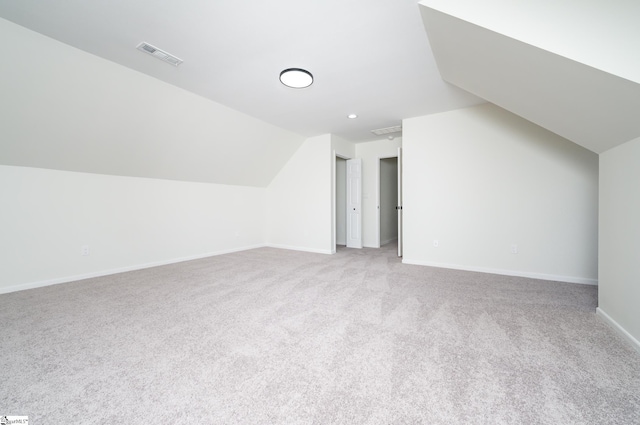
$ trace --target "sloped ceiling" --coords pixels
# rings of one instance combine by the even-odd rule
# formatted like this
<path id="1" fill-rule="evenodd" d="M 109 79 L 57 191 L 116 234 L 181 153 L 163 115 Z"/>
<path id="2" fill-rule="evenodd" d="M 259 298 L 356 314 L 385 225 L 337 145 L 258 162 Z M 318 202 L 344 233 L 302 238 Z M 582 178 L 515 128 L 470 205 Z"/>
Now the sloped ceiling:
<path id="1" fill-rule="evenodd" d="M 482 2 L 467 0 L 423 0 L 420 5 L 423 20 L 439 70 L 444 80 L 462 88 L 595 152 L 600 153 L 640 136 L 640 50 L 636 45 L 640 37 L 640 26 L 636 24 L 640 13 L 640 2 L 617 0 L 604 2 L 571 0 L 556 2 L 550 0 L 509 2 L 505 0 L 490 0 Z"/>
<path id="2" fill-rule="evenodd" d="M 311 1 L 287 0 L 185 0 L 85 1 L 1 0 L 0 9 L 0 164 L 119 175 L 265 187 L 307 137 L 331 133 L 351 142 L 374 141 L 373 129 L 399 125 L 404 118 L 446 111 L 483 103 L 482 99 L 443 81 L 439 74 L 423 28 L 417 0 L 333 0 Z M 316 77 L 313 85 L 303 90 L 291 89 L 278 82 L 281 70 L 292 67 L 308 68 Z M 143 40 L 185 61 L 176 68 L 136 49 Z M 351 113 L 359 114 L 357 119 L 346 118 Z"/>
<path id="3" fill-rule="evenodd" d="M 262 187 L 267 186 L 280 169 L 303 142 L 304 137 L 259 120 L 174 86 L 74 48 L 0 18 L 0 51 L 5 59 L 0 63 L 0 164 L 102 174 Z"/>
<path id="4" fill-rule="evenodd" d="M 423 30 L 417 0 L 321 0 L 311 1 L 289 0 L 184 0 L 178 1 L 156 0 L 116 1 L 106 0 L 75 0 L 53 1 L 31 0 L 1 0 L 0 17 L 82 50 L 143 73 L 304 137 L 332 133 L 354 142 L 373 140 L 371 130 L 400 124 L 403 118 L 451 110 L 485 102 L 475 96 L 445 82 L 440 77 Z M 292 67 L 306 68 L 315 75 L 315 83 L 306 90 L 290 89 L 279 83 L 280 71 Z M 177 69 L 137 50 L 136 46 L 143 40 L 184 60 Z M 359 119 L 351 120 L 346 117 L 353 112 Z"/>

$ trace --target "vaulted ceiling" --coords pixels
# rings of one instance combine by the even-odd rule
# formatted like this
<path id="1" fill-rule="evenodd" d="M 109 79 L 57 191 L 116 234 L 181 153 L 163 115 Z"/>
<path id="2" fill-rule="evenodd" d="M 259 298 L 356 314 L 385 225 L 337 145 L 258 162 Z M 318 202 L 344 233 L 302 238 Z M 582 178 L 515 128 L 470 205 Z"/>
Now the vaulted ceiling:
<path id="1" fill-rule="evenodd" d="M 51 2 L 36 0 L 5 0 L 0 3 L 0 17 L 60 41 L 194 93 L 278 127 L 303 136 L 332 133 L 355 142 L 375 139 L 370 130 L 399 124 L 403 118 L 436 113 L 490 101 L 597 153 L 640 136 L 640 52 L 636 44 L 640 38 L 640 2 L 633 0 L 540 0 L 534 1 L 490 0 L 425 0 L 419 5 L 416 0 L 276 0 L 268 2 L 256 0 L 113 1 L 108 0 Z M 277 81 L 281 69 L 300 66 L 314 73 L 315 83 L 303 91 L 285 87 Z M 179 67 L 173 67 L 135 49 L 144 40 L 185 60 Z M 354 121 L 346 118 L 351 112 L 359 115 Z"/>
<path id="2" fill-rule="evenodd" d="M 424 0 L 420 6 L 426 30 L 442 76 L 445 80 L 504 108 L 595 152 L 599 153 L 640 136 L 640 24 L 640 2 L 632 0 L 567 0 L 560 2 L 552 0 L 525 1 L 499 0 L 476 1 L 472 0 Z"/>
<path id="3" fill-rule="evenodd" d="M 398 125 L 404 118 L 451 110 L 485 101 L 443 81 L 438 72 L 421 20 L 417 0 L 243 0 L 184 0 L 180 1 L 152 0 L 119 1 L 107 0 L 66 0 L 62 2 L 35 0 L 3 0 L 0 4 L 0 17 L 83 50 L 172 84 L 279 127 L 304 136 L 332 133 L 352 141 L 375 140 L 370 130 Z M 279 81 L 279 72 L 289 67 L 302 67 L 313 73 L 316 82 L 302 91 L 285 87 Z M 179 67 L 173 67 L 135 49 L 142 40 L 185 60 Z M 347 118 L 352 112 L 359 116 L 354 121 Z"/>

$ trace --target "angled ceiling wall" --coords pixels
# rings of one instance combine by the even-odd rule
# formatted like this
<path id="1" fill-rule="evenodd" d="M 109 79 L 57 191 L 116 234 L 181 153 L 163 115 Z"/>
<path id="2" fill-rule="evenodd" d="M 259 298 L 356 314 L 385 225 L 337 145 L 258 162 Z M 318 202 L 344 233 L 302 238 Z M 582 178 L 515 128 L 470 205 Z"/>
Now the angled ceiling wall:
<path id="1" fill-rule="evenodd" d="M 634 40 L 640 39 L 640 26 L 634 25 L 630 17 L 640 11 L 640 7 L 624 0 L 601 2 L 572 0 L 558 4 L 549 0 L 513 3 L 502 0 L 490 0 L 481 4 L 467 0 L 445 1 L 439 0 L 424 0 L 419 4 L 424 24 L 443 79 L 595 152 L 600 153 L 640 136 L 640 57 L 637 48 L 631 49 Z"/>
<path id="2" fill-rule="evenodd" d="M 12 40 L 1 44 L 0 51 L 5 60 L 0 63 L 0 129 L 0 164 L 103 174 L 261 187 L 266 187 L 277 173 L 303 142 L 303 137 L 130 69 L 79 50 L 0 18 L 0 40 Z"/>

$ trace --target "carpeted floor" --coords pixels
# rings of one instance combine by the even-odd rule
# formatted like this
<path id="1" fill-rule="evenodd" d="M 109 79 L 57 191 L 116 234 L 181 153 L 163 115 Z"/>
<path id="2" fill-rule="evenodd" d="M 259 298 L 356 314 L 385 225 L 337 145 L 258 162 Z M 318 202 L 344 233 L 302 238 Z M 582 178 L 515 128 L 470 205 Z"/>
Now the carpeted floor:
<path id="1" fill-rule="evenodd" d="M 393 245 L 377 249 L 343 249 L 331 256 L 266 248 L 15 293 L 0 295 L 0 415 L 28 415 L 31 424 L 333 424 L 640 424 L 640 355 L 595 315 L 597 287 L 405 265 L 395 257 Z"/>

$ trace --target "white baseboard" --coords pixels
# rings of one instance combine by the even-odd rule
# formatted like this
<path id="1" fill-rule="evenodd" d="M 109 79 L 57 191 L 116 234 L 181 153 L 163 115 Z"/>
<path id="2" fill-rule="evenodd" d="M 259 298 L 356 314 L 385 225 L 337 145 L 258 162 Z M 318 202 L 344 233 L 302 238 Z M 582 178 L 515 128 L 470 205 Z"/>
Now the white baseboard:
<path id="1" fill-rule="evenodd" d="M 597 285 L 598 283 L 597 279 L 593 279 L 569 276 L 544 274 L 539 273 L 525 272 L 509 270 L 467 266 L 463 266 L 452 264 L 439 263 L 403 258 L 403 264 L 409 264 L 460 270 L 487 273 L 512 276 L 531 278 L 543 280 L 592 285 Z"/>
<path id="2" fill-rule="evenodd" d="M 298 251 L 315 253 L 326 254 L 332 254 L 336 251 L 322 249 L 303 247 L 286 245 L 278 244 L 274 244 L 268 243 L 264 246 L 268 247 L 282 249 Z"/>
<path id="3" fill-rule="evenodd" d="M 257 248 L 264 247 L 264 244 L 254 245 L 218 251 L 166 260 L 106 270 L 58 278 L 9 286 L 0 288 L 0 294 L 8 293 L 48 286 L 75 281 L 137 270 L 194 260 Z"/>
<path id="4" fill-rule="evenodd" d="M 596 310 L 596 314 L 599 316 L 625 339 L 640 353 L 640 342 L 628 332 L 619 324 L 606 313 L 599 307 Z"/>

